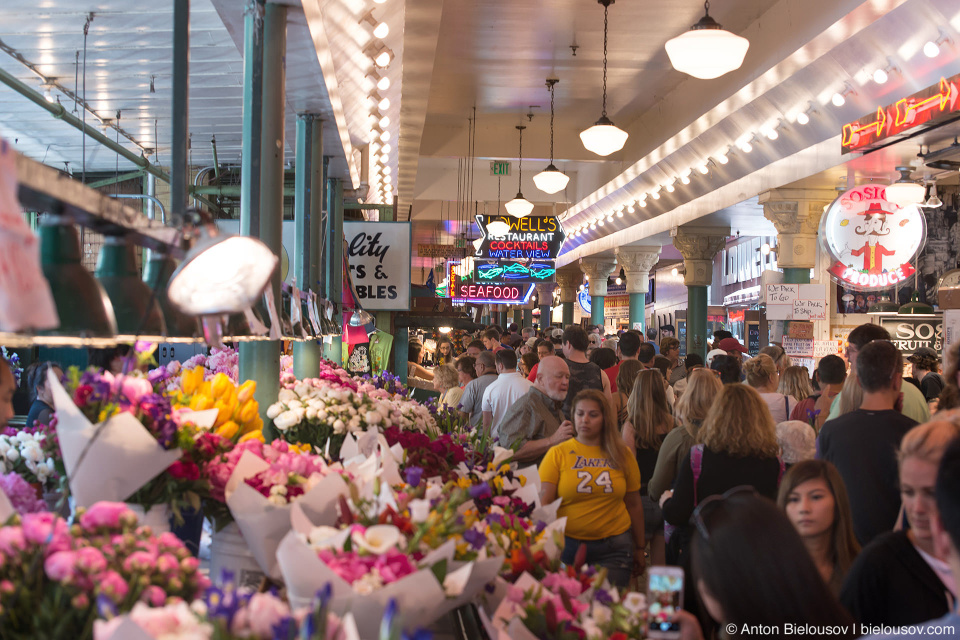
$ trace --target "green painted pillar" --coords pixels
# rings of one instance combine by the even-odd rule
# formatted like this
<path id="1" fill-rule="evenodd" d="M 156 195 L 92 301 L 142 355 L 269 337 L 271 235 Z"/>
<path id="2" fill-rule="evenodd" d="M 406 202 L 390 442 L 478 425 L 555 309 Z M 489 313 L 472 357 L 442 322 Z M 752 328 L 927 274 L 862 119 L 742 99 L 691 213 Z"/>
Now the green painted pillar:
<path id="1" fill-rule="evenodd" d="M 604 300 L 605 296 L 591 296 L 591 324 L 597 325 L 602 327 L 604 323 Z"/>
<path id="2" fill-rule="evenodd" d="M 687 287 L 688 291 L 687 330 L 687 353 L 697 353 L 705 358 L 707 341 L 707 314 L 708 308 L 707 286 L 692 285 Z"/>
<path id="3" fill-rule="evenodd" d="M 315 191 L 322 189 L 322 183 L 315 180 L 316 172 L 314 164 L 320 157 L 314 146 L 320 139 L 315 133 L 321 129 L 321 122 L 312 114 L 299 114 L 297 118 L 295 174 L 295 228 L 294 271 L 299 289 L 306 290 L 314 287 L 319 278 L 317 256 L 319 249 L 319 225 L 320 213 L 316 207 Z M 294 342 L 293 347 L 293 374 L 299 379 L 318 376 L 321 352 L 319 343 L 315 340 L 304 342 Z M 310 322 L 304 317 L 304 324 Z"/>
<path id="4" fill-rule="evenodd" d="M 333 321 L 342 327 L 343 323 L 342 305 L 338 304 L 342 301 L 343 287 L 343 187 L 341 179 L 328 180 L 328 222 L 327 251 L 329 258 L 327 275 L 328 297 L 335 305 L 337 309 Z M 342 337 L 334 336 L 329 344 L 325 344 L 324 356 L 337 364 L 342 364 Z M 398 335 L 395 340 L 399 339 Z"/>
<path id="5" fill-rule="evenodd" d="M 784 278 L 784 284 L 810 284 L 810 268 L 783 268 Z"/>
<path id="6" fill-rule="evenodd" d="M 516 324 L 520 326 L 523 320 L 522 311 L 519 307 L 514 307 L 512 314 L 512 318 L 511 322 Z"/>
<path id="7" fill-rule="evenodd" d="M 552 308 L 548 302 L 547 304 L 540 305 L 540 314 L 539 327 L 541 330 L 550 325 L 551 324 Z"/>
<path id="8" fill-rule="evenodd" d="M 574 313 L 573 302 L 561 302 L 562 314 L 562 323 L 564 327 L 571 325 L 574 321 Z"/>
<path id="9" fill-rule="evenodd" d="M 395 331 L 394 349 L 395 359 L 394 370 L 393 374 L 400 378 L 401 382 L 405 384 L 408 378 L 409 338 L 409 330 L 405 327 L 400 327 Z"/>
<path id="10" fill-rule="evenodd" d="M 522 311 L 522 320 L 521 329 L 525 327 L 532 327 L 533 323 L 533 308 L 524 308 Z"/>
<path id="11" fill-rule="evenodd" d="M 629 318 L 630 328 L 633 329 L 636 323 L 640 323 L 640 330 L 642 333 L 645 329 L 645 300 L 646 294 L 642 293 L 631 293 L 629 296 Z"/>

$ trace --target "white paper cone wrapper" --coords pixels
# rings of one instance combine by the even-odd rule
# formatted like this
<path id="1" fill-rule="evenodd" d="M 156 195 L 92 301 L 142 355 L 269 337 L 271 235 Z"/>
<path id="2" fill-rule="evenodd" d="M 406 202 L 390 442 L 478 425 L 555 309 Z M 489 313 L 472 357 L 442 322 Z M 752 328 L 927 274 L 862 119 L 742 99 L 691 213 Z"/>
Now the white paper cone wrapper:
<path id="1" fill-rule="evenodd" d="M 180 449 L 165 450 L 138 420 L 131 414 L 121 413 L 98 425 L 92 425 L 75 405 L 52 371 L 48 375 L 58 419 L 57 433 L 72 495 L 78 506 L 88 507 L 99 501 L 122 502 L 166 469 L 181 457 Z M 82 462 L 78 465 L 82 451 L 94 438 Z"/>
<path id="2" fill-rule="evenodd" d="M 269 467 L 267 463 L 250 452 L 245 452 L 239 461 L 227 484 L 225 493 L 227 504 L 251 551 L 264 573 L 275 580 L 282 579 L 276 556 L 279 543 L 291 529 L 291 516 L 292 504 L 277 506 L 243 481 Z M 294 502 L 310 517 L 332 524 L 336 521 L 336 503 L 340 495 L 348 495 L 348 488 L 342 477 L 336 473 L 331 473 L 318 482 L 313 488 Z"/>
<path id="3" fill-rule="evenodd" d="M 151 635 L 135 622 L 127 616 L 123 616 L 123 620 L 110 636 L 108 640 L 156 640 Z"/>
<path id="4" fill-rule="evenodd" d="M 0 489 L 0 524 L 4 523 L 9 517 L 15 513 L 15 510 L 7 495 Z"/>
<path id="5" fill-rule="evenodd" d="M 212 430 L 214 426 L 219 413 L 219 409 L 209 409 L 201 411 L 196 411 L 189 409 L 182 409 L 178 412 L 181 424 L 192 423 L 201 429 L 208 431 Z"/>

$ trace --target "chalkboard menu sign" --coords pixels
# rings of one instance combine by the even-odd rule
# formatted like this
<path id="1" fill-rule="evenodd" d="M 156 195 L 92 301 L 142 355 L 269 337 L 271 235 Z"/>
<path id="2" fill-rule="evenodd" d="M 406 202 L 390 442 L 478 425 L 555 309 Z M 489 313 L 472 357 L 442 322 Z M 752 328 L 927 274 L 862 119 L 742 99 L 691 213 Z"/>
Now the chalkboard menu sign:
<path id="1" fill-rule="evenodd" d="M 747 323 L 747 347 L 750 356 L 757 356 L 761 347 L 760 326 L 758 323 Z"/>
<path id="2" fill-rule="evenodd" d="M 677 324 L 677 337 L 680 341 L 679 350 L 681 359 L 687 355 L 687 328 L 686 321 L 678 319 L 676 322 Z"/>

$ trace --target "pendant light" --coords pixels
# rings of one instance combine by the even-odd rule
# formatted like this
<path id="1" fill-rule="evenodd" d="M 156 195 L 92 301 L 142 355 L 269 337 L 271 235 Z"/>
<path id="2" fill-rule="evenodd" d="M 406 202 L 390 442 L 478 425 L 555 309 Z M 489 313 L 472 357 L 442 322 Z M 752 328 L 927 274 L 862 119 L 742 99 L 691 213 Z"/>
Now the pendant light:
<path id="1" fill-rule="evenodd" d="M 889 295 L 881 295 L 876 303 L 875 303 L 869 307 L 867 313 L 873 315 L 896 315 L 901 307 L 896 303 L 892 301 Z"/>
<path id="2" fill-rule="evenodd" d="M 505 204 L 506 211 L 514 217 L 521 218 L 531 213 L 534 207 L 533 203 L 530 202 L 524 198 L 521 188 L 522 172 L 522 132 L 526 127 L 522 125 L 517 125 L 516 128 L 519 132 L 519 143 L 518 192 L 515 198 Z"/>
<path id="3" fill-rule="evenodd" d="M 580 133 L 580 137 L 586 149 L 601 156 L 606 156 L 622 149 L 628 137 L 628 133 L 620 129 L 607 117 L 606 108 L 607 76 L 607 48 L 608 26 L 608 8 L 615 0 L 598 0 L 604 7 L 604 34 L 603 57 L 603 82 L 602 113 L 600 118 L 594 125 Z"/>
<path id="4" fill-rule="evenodd" d="M 139 337 L 153 341 L 161 341 L 166 332 L 166 326 L 162 310 L 155 296 L 148 285 L 141 280 L 138 272 L 134 246 L 121 236 L 105 235 L 100 250 L 95 272 L 96 277 L 111 300 L 118 328 L 117 333 L 127 339 L 135 339 Z"/>
<path id="5" fill-rule="evenodd" d="M 533 180 L 538 189 L 548 194 L 554 194 L 564 189 L 569 181 L 569 177 L 558 169 L 553 163 L 554 155 L 554 87 L 560 81 L 555 78 L 548 78 L 546 82 L 548 88 L 550 92 L 551 101 L 550 114 L 550 161 L 547 167 L 541 172 L 534 176 Z"/>
<path id="6" fill-rule="evenodd" d="M 668 41 L 665 46 L 669 58 L 674 68 L 697 78 L 704 79 L 714 79 L 739 68 L 749 47 L 749 40 L 723 29 L 709 14 L 710 2 L 704 2 L 705 16 L 687 32 Z"/>
<path id="7" fill-rule="evenodd" d="M 918 291 L 915 289 L 912 294 L 910 302 L 907 303 L 899 307 L 898 313 L 901 315 L 931 315 L 935 313 L 934 309 L 931 305 L 921 302 Z"/>
<path id="8" fill-rule="evenodd" d="M 917 205 L 924 202 L 925 190 L 922 185 L 913 181 L 910 177 L 913 168 L 907 166 L 899 166 L 895 168 L 901 174 L 897 181 L 886 187 L 885 192 L 885 197 L 886 201 L 902 206 Z"/>

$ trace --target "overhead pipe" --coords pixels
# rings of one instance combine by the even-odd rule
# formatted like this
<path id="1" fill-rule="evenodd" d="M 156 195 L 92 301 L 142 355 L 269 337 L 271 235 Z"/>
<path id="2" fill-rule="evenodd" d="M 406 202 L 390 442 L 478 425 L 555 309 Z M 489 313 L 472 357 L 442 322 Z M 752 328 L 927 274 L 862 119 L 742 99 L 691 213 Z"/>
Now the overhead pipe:
<path id="1" fill-rule="evenodd" d="M 132 199 L 143 200 L 147 202 L 148 209 L 146 212 L 147 218 L 154 219 L 155 214 L 150 209 L 151 205 L 159 208 L 161 216 L 161 221 L 166 225 L 166 214 L 165 209 L 160 199 L 153 195 L 145 194 L 106 194 L 108 197 L 116 199 Z"/>

